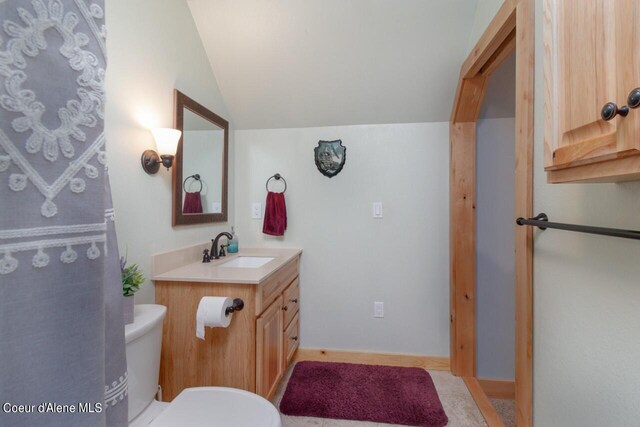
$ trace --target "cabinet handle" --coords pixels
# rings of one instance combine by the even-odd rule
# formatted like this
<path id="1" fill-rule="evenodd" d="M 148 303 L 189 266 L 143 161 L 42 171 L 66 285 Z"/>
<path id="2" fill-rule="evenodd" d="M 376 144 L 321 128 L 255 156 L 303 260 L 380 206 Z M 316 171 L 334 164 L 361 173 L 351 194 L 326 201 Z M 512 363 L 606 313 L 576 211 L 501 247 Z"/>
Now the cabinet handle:
<path id="1" fill-rule="evenodd" d="M 298 336 L 294 336 L 294 337 L 289 338 L 294 341 L 297 341 L 298 340 Z"/>
<path id="2" fill-rule="evenodd" d="M 291 299 L 288 301 L 296 304 L 298 303 L 298 299 Z"/>
<path id="3" fill-rule="evenodd" d="M 628 97 L 627 101 L 629 108 L 634 109 L 640 107 L 640 88 L 634 88 L 630 93 Z"/>
<path id="4" fill-rule="evenodd" d="M 283 311 L 287 311 L 288 310 L 288 306 L 283 306 L 282 309 Z"/>
<path id="5" fill-rule="evenodd" d="M 619 107 L 613 102 L 609 102 L 603 106 L 601 112 L 601 116 L 604 121 L 609 121 L 613 119 L 617 115 L 624 117 L 628 116 L 629 111 L 629 107 L 625 106 Z"/>

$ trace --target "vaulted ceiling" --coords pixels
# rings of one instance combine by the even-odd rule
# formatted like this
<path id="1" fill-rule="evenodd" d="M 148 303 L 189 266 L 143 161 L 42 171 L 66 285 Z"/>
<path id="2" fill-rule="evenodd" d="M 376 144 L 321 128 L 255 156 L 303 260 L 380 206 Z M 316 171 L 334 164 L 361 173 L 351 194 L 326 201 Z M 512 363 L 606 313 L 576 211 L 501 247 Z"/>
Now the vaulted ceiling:
<path id="1" fill-rule="evenodd" d="M 187 0 L 223 96 L 236 129 L 280 128 L 341 125 L 448 121 L 460 67 L 467 54 L 467 43 L 478 0 Z"/>

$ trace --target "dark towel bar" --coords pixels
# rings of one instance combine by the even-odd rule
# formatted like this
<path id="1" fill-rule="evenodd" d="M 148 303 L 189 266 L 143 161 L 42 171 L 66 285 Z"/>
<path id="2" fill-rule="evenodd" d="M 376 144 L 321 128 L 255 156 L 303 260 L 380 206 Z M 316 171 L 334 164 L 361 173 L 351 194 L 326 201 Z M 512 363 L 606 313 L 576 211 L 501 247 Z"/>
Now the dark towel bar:
<path id="1" fill-rule="evenodd" d="M 536 226 L 543 230 L 550 228 L 578 232 L 623 238 L 640 240 L 640 231 L 632 230 L 627 230 L 589 226 L 549 222 L 546 213 L 539 213 L 536 217 L 527 219 L 520 217 L 516 219 L 516 223 L 521 226 L 524 225 Z"/>

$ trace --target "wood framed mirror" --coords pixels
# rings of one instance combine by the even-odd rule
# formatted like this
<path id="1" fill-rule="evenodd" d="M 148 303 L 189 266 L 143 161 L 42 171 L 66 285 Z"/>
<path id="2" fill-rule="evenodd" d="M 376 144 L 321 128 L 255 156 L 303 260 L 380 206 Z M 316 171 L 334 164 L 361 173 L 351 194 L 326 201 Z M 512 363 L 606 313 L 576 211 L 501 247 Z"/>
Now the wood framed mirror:
<path id="1" fill-rule="evenodd" d="M 173 171 L 172 188 L 173 186 L 172 222 L 174 226 L 218 222 L 226 222 L 228 214 L 228 139 L 229 125 L 227 121 L 178 90 L 174 90 L 174 126 L 183 133 L 178 144 Z"/>

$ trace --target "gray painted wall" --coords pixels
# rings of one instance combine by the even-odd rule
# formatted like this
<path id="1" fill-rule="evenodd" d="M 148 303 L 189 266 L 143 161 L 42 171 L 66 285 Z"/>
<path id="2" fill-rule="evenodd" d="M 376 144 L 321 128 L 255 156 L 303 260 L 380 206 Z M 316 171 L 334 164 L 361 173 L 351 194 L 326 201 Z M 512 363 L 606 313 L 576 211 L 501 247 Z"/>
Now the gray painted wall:
<path id="1" fill-rule="evenodd" d="M 487 90 L 480 114 L 480 119 L 511 118 L 515 118 L 515 52 L 512 52 L 504 61 L 493 73 L 490 77 Z"/>
<path id="2" fill-rule="evenodd" d="M 479 378 L 514 379 L 515 339 L 515 299 L 514 240 L 513 223 L 514 219 L 515 103 L 515 55 L 510 55 L 491 77 L 477 129 L 477 154 L 476 158 L 477 174 L 477 199 L 476 208 L 477 222 L 476 247 L 477 263 L 477 374 Z"/>
<path id="3" fill-rule="evenodd" d="M 108 27 L 107 49 L 109 54 L 106 81 L 107 94 L 105 132 L 109 142 L 108 154 L 113 202 L 117 215 L 116 226 L 121 255 L 128 254 L 129 262 L 139 264 L 148 278 L 150 274 L 150 255 L 206 241 L 221 231 L 228 231 L 231 225 L 226 223 L 204 224 L 173 228 L 171 224 L 172 175 L 163 168 L 155 175 L 147 175 L 140 166 L 140 155 L 146 149 L 156 149 L 150 129 L 157 127 L 171 127 L 173 123 L 173 89 L 177 88 L 217 114 L 233 122 L 229 115 L 187 5 L 183 1 L 165 0 L 108 0 L 106 19 Z M 135 297 L 135 303 L 152 303 L 156 299 L 153 283 L 147 280 Z M 234 171 L 231 167 L 229 177 L 229 219 L 234 218 Z M 229 162 L 233 165 L 233 132 L 230 132 Z"/>
<path id="4" fill-rule="evenodd" d="M 449 194 L 448 187 L 449 155 L 449 124 L 430 123 L 236 131 L 237 211 L 236 219 L 241 247 L 303 247 L 300 276 L 301 304 L 300 311 L 301 347 L 443 356 L 449 355 Z M 262 234 L 262 220 L 251 219 L 251 203 L 266 201 L 265 180 L 275 172 L 281 173 L 288 182 L 286 197 L 288 228 L 283 238 Z M 341 139 L 347 148 L 347 160 L 341 173 L 330 179 L 320 174 L 314 163 L 313 149 L 319 140 Z M 383 219 L 372 219 L 372 202 L 383 202 Z M 384 302 L 385 318 L 374 318 L 374 301 Z"/>
<path id="5" fill-rule="evenodd" d="M 640 370 L 637 363 L 640 358 L 640 343 L 637 326 L 640 322 L 640 262 L 640 246 L 636 241 L 553 230 L 539 231 L 534 231 L 534 352 L 533 356 L 534 366 L 534 425 L 544 427 L 637 426 L 640 412 Z M 534 168 L 534 213 L 546 212 L 553 221 L 631 229 L 640 229 L 640 182 L 596 184 L 548 184 L 543 166 L 544 137 L 543 21 L 542 0 L 536 0 L 536 14 Z M 502 0 L 480 0 L 473 28 L 484 29 L 501 4 Z M 475 43 L 481 31 L 472 33 L 471 44 Z"/>
<path id="6" fill-rule="evenodd" d="M 476 268 L 477 286 L 477 376 L 481 378 L 514 379 L 515 290 L 514 251 L 514 142 L 515 122 L 513 118 L 487 119 L 478 122 L 477 135 L 477 199 L 476 208 L 477 222 L 476 245 L 477 264 Z"/>
<path id="7" fill-rule="evenodd" d="M 637 426 L 640 412 L 640 335 L 637 328 L 640 323 L 640 245 L 637 241 L 554 230 L 536 230 L 534 234 L 534 426 L 568 427 Z M 536 1 L 536 43 L 534 175 L 534 213 L 546 212 L 552 221 L 628 229 L 640 229 L 640 182 L 596 184 L 547 184 L 543 165 L 544 108 L 542 1 Z"/>

